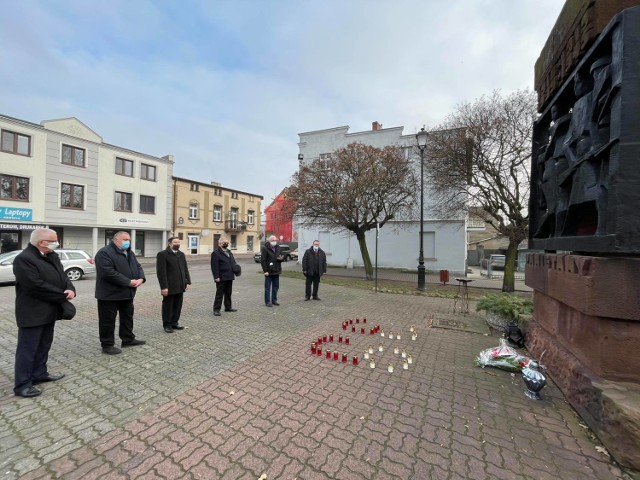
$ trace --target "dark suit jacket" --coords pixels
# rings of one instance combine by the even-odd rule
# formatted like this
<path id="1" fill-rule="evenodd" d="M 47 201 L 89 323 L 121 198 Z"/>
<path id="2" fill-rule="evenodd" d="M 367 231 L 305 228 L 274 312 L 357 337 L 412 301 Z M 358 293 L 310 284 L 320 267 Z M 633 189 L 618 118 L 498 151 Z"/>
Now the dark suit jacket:
<path id="1" fill-rule="evenodd" d="M 130 250 L 125 255 L 112 241 L 107 245 L 99 250 L 95 256 L 96 272 L 97 276 L 95 290 L 95 297 L 100 300 L 116 301 L 134 299 L 137 289 L 129 286 L 131 279 L 142 279 L 146 281 L 143 270 L 134 253 Z"/>
<path id="2" fill-rule="evenodd" d="M 316 275 L 321 276 L 326 273 L 327 268 L 326 253 L 320 248 L 316 254 L 312 247 L 305 251 L 302 262 L 302 269 L 304 274 L 308 276 L 314 276 Z"/>
<path id="3" fill-rule="evenodd" d="M 61 318 L 61 305 L 66 299 L 65 290 L 71 290 L 75 292 L 75 288 L 65 273 L 58 255 L 54 252 L 44 256 L 30 243 L 14 260 L 13 269 L 16 279 L 16 295 L 15 308 L 16 320 L 18 327 L 31 327 L 40 326 L 52 323 Z"/>
<path id="4" fill-rule="evenodd" d="M 211 268 L 214 279 L 219 278 L 223 281 L 232 281 L 236 278 L 232 269 L 236 262 L 231 251 L 227 250 L 229 256 L 228 258 L 223 249 L 219 247 L 211 254 Z"/>
<path id="5" fill-rule="evenodd" d="M 156 271 L 158 280 L 160 285 L 160 289 L 168 289 L 168 294 L 173 295 L 183 293 L 186 289 L 187 285 L 191 284 L 190 275 L 188 269 L 186 258 L 183 252 L 179 251 L 175 252 L 169 247 L 158 253 L 156 261 Z"/>

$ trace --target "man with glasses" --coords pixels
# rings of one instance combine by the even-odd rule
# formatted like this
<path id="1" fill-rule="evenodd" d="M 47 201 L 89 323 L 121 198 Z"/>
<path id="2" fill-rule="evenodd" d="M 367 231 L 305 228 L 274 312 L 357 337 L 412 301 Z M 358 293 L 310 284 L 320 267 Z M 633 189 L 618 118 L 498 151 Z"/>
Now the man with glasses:
<path id="1" fill-rule="evenodd" d="M 58 255 L 54 251 L 59 245 L 56 232 L 49 229 L 37 229 L 32 232 L 29 245 L 13 260 L 13 271 L 16 278 L 15 291 L 16 289 L 15 312 L 18 329 L 18 337 L 15 361 L 15 378 L 14 391 L 15 395 L 28 398 L 40 395 L 42 391 L 33 386 L 40 383 L 60 380 L 65 375 L 49 373 L 47 367 L 48 356 L 53 341 L 55 321 L 62 318 L 62 304 L 75 298 L 75 288 L 65 273 Z"/>

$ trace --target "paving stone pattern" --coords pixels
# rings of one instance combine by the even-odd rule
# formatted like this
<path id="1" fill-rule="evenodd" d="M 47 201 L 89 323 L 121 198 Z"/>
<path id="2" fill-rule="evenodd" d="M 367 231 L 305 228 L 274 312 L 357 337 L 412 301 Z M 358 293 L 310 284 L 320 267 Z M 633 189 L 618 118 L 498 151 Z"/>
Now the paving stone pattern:
<path id="1" fill-rule="evenodd" d="M 478 368 L 472 362 L 479 351 L 497 344 L 496 337 L 426 326 L 430 315 L 450 312 L 451 300 L 405 295 L 392 295 L 320 284 L 321 301 L 304 301 L 301 280 L 281 278 L 280 307 L 263 307 L 263 277 L 248 262 L 234 285 L 234 305 L 240 311 L 212 317 L 213 285 L 207 265 L 193 265 L 194 287 L 186 294 L 182 322 L 188 329 L 170 334 L 163 333 L 160 317 L 161 298 L 155 277 L 148 267 L 149 280 L 136 297 L 135 332 L 149 344 L 124 350 L 122 355 L 108 356 L 100 353 L 93 279 L 78 281 L 77 317 L 58 324 L 49 363 L 50 371 L 67 373 L 63 380 L 42 385 L 42 396 L 26 400 L 12 395 L 16 329 L 13 314 L 14 287 L 0 286 L 0 435 L 0 479 L 256 479 L 265 473 L 268 479 L 595 479 L 626 478 L 617 466 L 595 449 L 596 445 L 552 381 L 542 392 L 544 400 L 536 402 L 524 397 L 522 378 L 504 371 Z M 349 354 L 349 364 L 309 355 L 309 344 L 321 334 L 341 335 L 342 320 L 359 317 L 404 335 L 401 341 L 349 332 L 351 345 L 329 344 L 328 348 Z M 379 367 L 371 370 L 361 356 L 366 346 L 383 342 L 384 353 L 375 352 Z M 397 344 L 411 354 L 415 362 L 405 371 L 391 348 Z M 417 326 L 418 340 L 410 340 L 409 325 Z M 351 365 L 351 356 L 360 354 L 360 365 Z M 395 372 L 387 373 L 386 363 L 394 362 Z"/>

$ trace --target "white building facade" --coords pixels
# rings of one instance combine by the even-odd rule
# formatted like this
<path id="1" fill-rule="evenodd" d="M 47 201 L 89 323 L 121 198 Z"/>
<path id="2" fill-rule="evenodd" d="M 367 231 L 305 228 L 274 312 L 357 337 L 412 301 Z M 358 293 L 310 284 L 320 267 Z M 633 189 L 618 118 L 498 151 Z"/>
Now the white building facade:
<path id="1" fill-rule="evenodd" d="M 75 118 L 43 121 L 40 125 L 0 114 L 1 145 L 0 152 L 0 237 L 3 252 L 27 247 L 31 230 L 44 226 L 55 230 L 63 248 L 84 250 L 93 256 L 99 248 L 107 244 L 115 232 L 123 230 L 130 232 L 133 250 L 140 256 L 154 256 L 166 246 L 167 233 L 171 230 L 173 157 L 169 155 L 160 158 L 105 143 L 99 135 Z"/>
<path id="2" fill-rule="evenodd" d="M 384 128 L 377 122 L 373 122 L 371 131 L 348 133 L 349 126 L 299 133 L 299 159 L 301 163 L 307 165 L 319 158 L 329 158 L 331 153 L 351 143 L 356 142 L 380 148 L 391 145 L 396 145 L 410 149 L 417 144 L 415 135 L 403 135 L 403 127 Z M 455 219 L 439 219 L 429 216 L 429 191 L 425 184 L 424 197 L 424 234 L 423 239 L 425 263 L 426 270 L 448 270 L 455 274 L 463 274 L 466 270 L 466 239 L 465 218 Z M 389 221 L 379 231 L 377 241 L 377 266 L 383 268 L 394 268 L 417 269 L 420 244 L 420 215 L 418 206 L 414 210 L 415 219 L 404 221 Z M 298 221 L 294 227 L 298 233 L 299 249 L 302 256 L 302 251 L 309 248 L 315 239 L 319 240 L 322 248 L 327 254 L 327 262 L 333 266 L 364 266 L 357 239 L 354 234 L 346 230 L 334 231 L 302 225 Z M 372 263 L 376 265 L 376 230 L 367 232 L 366 241 Z M 415 160 L 419 171 L 419 158 Z M 416 190 L 420 190 L 420 184 L 416 184 Z"/>

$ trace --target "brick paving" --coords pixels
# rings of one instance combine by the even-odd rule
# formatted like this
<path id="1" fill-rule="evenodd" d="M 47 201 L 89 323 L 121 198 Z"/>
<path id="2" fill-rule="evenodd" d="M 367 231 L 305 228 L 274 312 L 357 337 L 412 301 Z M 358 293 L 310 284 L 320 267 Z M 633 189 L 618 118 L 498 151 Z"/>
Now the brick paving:
<path id="1" fill-rule="evenodd" d="M 135 333 L 149 344 L 125 350 L 120 356 L 101 355 L 92 278 L 76 282 L 78 317 L 58 324 L 49 364 L 51 371 L 68 374 L 62 381 L 41 385 L 44 394 L 32 400 L 12 396 L 14 355 L 17 329 L 13 318 L 14 287 L 0 287 L 0 394 L 0 479 L 257 479 L 263 474 L 272 479 L 605 479 L 626 478 L 621 470 L 605 456 L 552 382 L 542 391 L 543 401 L 534 402 L 524 397 L 522 378 L 504 371 L 474 367 L 473 360 L 479 351 L 497 344 L 497 337 L 427 326 L 430 315 L 451 314 L 451 300 L 407 295 L 392 295 L 321 284 L 321 302 L 304 302 L 301 280 L 281 278 L 280 307 L 264 308 L 261 277 L 257 266 L 245 261 L 243 275 L 234 284 L 234 304 L 240 311 L 213 318 L 211 310 L 214 289 L 207 264 L 192 265 L 193 288 L 186 295 L 182 322 L 188 329 L 170 334 L 164 334 L 159 316 L 161 299 L 151 267 L 147 267 L 149 279 L 136 298 Z M 321 334 L 342 334 L 341 321 L 358 317 L 404 335 L 401 341 L 350 333 L 351 345 L 329 344 L 329 348 L 361 357 L 359 366 L 309 355 L 309 344 Z M 384 353 L 375 352 L 379 366 L 371 370 L 360 355 L 369 344 L 383 343 Z M 396 344 L 408 350 L 415 362 L 405 371 L 391 348 Z M 409 325 L 417 325 L 418 339 L 410 340 Z M 396 366 L 391 374 L 385 368 L 389 361 Z"/>

